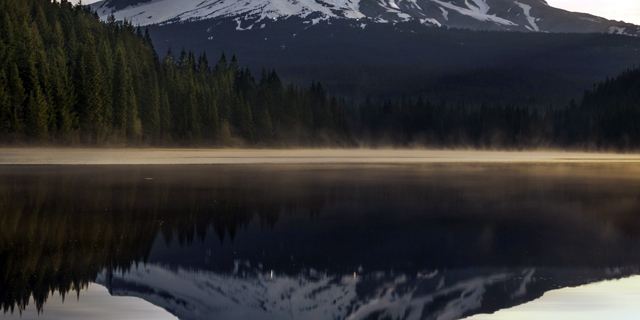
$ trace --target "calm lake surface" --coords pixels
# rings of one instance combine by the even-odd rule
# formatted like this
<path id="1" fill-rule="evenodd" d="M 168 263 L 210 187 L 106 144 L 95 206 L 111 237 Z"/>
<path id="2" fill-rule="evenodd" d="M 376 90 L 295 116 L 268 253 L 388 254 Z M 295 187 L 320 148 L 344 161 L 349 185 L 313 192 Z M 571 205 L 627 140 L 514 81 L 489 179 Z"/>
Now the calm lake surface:
<path id="1" fill-rule="evenodd" d="M 352 164 L 92 166 L 0 166 L 0 301 L 6 318 L 63 319 L 75 318 L 114 319 L 128 318 L 233 319 L 458 319 L 528 304 L 553 290 L 599 283 L 620 283 L 640 274 L 640 163 L 467 163 L 425 164 Z"/>

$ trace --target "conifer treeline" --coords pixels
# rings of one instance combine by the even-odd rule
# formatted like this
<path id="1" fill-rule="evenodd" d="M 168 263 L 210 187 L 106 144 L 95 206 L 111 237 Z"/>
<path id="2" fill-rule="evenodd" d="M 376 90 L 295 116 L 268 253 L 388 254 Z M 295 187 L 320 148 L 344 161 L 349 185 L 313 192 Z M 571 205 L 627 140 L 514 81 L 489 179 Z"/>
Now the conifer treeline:
<path id="1" fill-rule="evenodd" d="M 161 234 L 167 244 L 174 242 L 182 246 L 197 241 L 202 243 L 210 232 L 215 234 L 221 242 L 234 241 L 234 236 L 257 218 L 263 228 L 273 228 L 284 214 L 310 215 L 320 213 L 331 202 L 338 186 L 330 183 L 330 177 L 320 184 L 306 183 L 302 180 L 279 179 L 278 174 L 258 169 L 255 174 L 245 175 L 233 170 L 220 170 L 204 167 L 194 171 L 181 170 L 178 177 L 192 176 L 188 179 L 169 180 L 156 185 L 140 183 L 149 173 L 134 167 L 89 170 L 67 167 L 53 173 L 43 168 L 29 168 L 25 169 L 5 168 L 0 171 L 0 241 L 0 313 L 23 311 L 32 299 L 39 313 L 49 297 L 56 291 L 63 297 L 71 291 L 78 293 L 103 272 L 107 275 L 118 272 L 124 273 L 147 259 L 156 239 Z M 233 268 L 233 257 L 216 263 Z M 165 168 L 151 169 L 154 174 L 163 174 Z M 87 188 L 86 180 L 91 178 L 93 187 Z"/>
<path id="2" fill-rule="evenodd" d="M 58 3 L 47 0 L 2 0 L 0 4 L 0 136 L 2 142 L 57 143 L 149 145 L 188 144 L 273 144 L 277 141 L 293 145 L 341 141 L 346 139 L 346 118 L 337 100 L 327 96 L 320 84 L 313 84 L 310 89 L 300 89 L 290 85 L 284 86 L 275 71 L 264 71 L 258 83 L 247 69 L 240 69 L 234 57 L 229 63 L 223 55 L 215 66 L 210 65 L 206 56 L 183 51 L 177 56 L 170 52 L 160 62 L 147 32 L 143 33 L 127 21 L 117 23 L 112 16 L 104 23 L 87 6 L 73 6 L 65 0 Z"/>
<path id="3" fill-rule="evenodd" d="M 283 84 L 274 70 L 264 71 L 257 81 L 248 69 L 241 69 L 234 56 L 229 62 L 223 55 L 215 65 L 209 63 L 206 55 L 196 56 L 193 52 L 167 53 L 163 60 L 159 60 L 147 31 L 143 32 L 128 22 L 116 22 L 112 15 L 103 23 L 87 6 L 73 6 L 65 0 L 58 3 L 47 0 L 2 0 L 0 4 L 0 143 L 70 144 L 93 145 L 314 146 L 372 146 L 395 145 L 403 146 L 500 148 L 515 149 L 544 147 L 561 148 L 633 150 L 640 148 L 640 69 L 628 70 L 615 79 L 608 80 L 586 92 L 581 106 L 573 102 L 566 106 L 540 111 L 510 106 L 501 106 L 492 101 L 479 108 L 470 108 L 454 101 L 412 100 L 352 102 L 328 96 L 319 82 L 303 89 Z"/>
<path id="4" fill-rule="evenodd" d="M 625 71 L 615 78 L 607 80 L 586 91 L 581 104 L 571 101 L 565 106 L 540 111 L 512 106 L 484 105 L 479 108 L 469 108 L 461 104 L 454 104 L 446 102 L 434 103 L 424 99 L 375 102 L 368 100 L 354 109 L 348 106 L 349 118 L 357 119 L 351 125 L 358 134 L 353 136 L 363 137 L 374 145 L 386 145 L 390 144 L 407 146 L 495 148 L 504 149 L 561 148 L 588 150 L 619 151 L 636 151 L 640 149 L 640 68 L 632 68 Z"/>

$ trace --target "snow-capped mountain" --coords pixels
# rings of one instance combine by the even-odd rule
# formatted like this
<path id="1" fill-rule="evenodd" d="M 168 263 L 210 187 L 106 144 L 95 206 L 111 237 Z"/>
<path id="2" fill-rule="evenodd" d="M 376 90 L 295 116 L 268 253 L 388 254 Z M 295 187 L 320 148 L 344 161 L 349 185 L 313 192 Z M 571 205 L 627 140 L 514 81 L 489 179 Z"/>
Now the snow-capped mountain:
<path id="1" fill-rule="evenodd" d="M 241 67 L 248 67 L 255 76 L 263 68 L 274 68 L 283 81 L 306 87 L 313 81 L 320 82 L 328 92 L 362 101 L 369 97 L 375 99 L 433 97 L 438 100 L 459 100 L 463 97 L 467 106 L 479 106 L 484 102 L 544 109 L 580 98 L 586 89 L 607 76 L 611 77 L 639 62 L 637 52 L 640 48 L 640 37 L 619 36 L 640 34 L 638 26 L 585 14 L 569 12 L 552 7 L 542 0 L 104 0 L 91 5 L 103 20 L 112 14 L 119 21 L 126 19 L 134 24 L 148 27 L 155 48 L 161 58 L 170 50 L 176 55 L 183 49 L 206 54 L 211 62 L 225 52 L 228 58 L 235 55 Z"/>
<path id="2" fill-rule="evenodd" d="M 418 21 L 424 25 L 475 29 L 544 32 L 592 32 L 638 34 L 638 29 L 635 25 L 610 20 L 586 14 L 574 13 L 551 7 L 543 0 L 352 0 L 163 0 L 104 0 L 91 5 L 103 19 L 113 13 L 117 20 L 127 19 L 135 24 L 144 25 L 222 18 L 231 18 L 237 21 L 239 26 L 244 21 L 251 22 L 241 29 L 258 28 L 264 26 L 264 22 L 295 17 L 303 18 L 314 24 L 322 20 L 335 19 L 350 19 L 367 23 L 382 23 L 408 21 Z"/>
<path id="3" fill-rule="evenodd" d="M 515 306 L 538 298 L 547 291 L 564 287 L 571 287 L 609 279 L 616 279 L 638 273 L 636 269 L 573 269 L 551 268 L 471 269 L 440 271 L 436 270 L 407 274 L 392 272 L 376 272 L 339 275 L 330 275 L 312 270 L 308 270 L 298 275 L 288 275 L 258 268 L 243 268 L 229 274 L 183 269 L 172 269 L 153 264 L 144 266 L 125 274 L 119 273 L 108 275 L 103 272 L 95 281 L 106 286 L 112 295 L 138 297 L 163 308 L 183 320 L 218 319 L 412 319 L 453 320 L 480 313 L 492 313 L 498 310 Z"/>

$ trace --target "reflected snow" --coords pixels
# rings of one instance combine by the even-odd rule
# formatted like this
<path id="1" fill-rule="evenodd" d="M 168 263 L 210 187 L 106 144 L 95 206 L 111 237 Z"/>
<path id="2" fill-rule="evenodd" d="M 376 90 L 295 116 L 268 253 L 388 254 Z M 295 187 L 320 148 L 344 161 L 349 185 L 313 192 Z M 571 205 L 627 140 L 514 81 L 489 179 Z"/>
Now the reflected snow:
<path id="1" fill-rule="evenodd" d="M 5 312 L 24 310 L 29 296 L 45 316 L 53 316 L 46 303 L 51 291 L 69 294 L 94 282 L 106 286 L 112 295 L 142 298 L 182 319 L 294 318 L 299 319 L 455 319 L 502 310 L 529 303 L 554 290 L 640 275 L 640 196 L 640 167 L 634 162 L 559 161 L 543 162 L 455 162 L 324 164 L 64 166 L 0 166 L 0 295 Z"/>

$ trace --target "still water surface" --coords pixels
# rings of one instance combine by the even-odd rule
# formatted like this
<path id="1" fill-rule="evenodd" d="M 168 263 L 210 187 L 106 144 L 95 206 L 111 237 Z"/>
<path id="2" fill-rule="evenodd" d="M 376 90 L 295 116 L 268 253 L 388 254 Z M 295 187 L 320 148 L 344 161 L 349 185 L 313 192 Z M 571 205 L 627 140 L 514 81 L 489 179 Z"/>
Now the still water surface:
<path id="1" fill-rule="evenodd" d="M 7 318 L 39 312 L 42 319 L 85 318 L 87 310 L 116 302 L 109 295 L 127 297 L 134 313 L 117 316 L 127 308 L 113 307 L 110 314 L 95 312 L 95 319 L 138 318 L 142 309 L 184 319 L 456 319 L 527 305 L 544 295 L 543 302 L 557 290 L 597 283 L 621 283 L 640 273 L 640 165 L 631 163 L 593 163 L 427 164 L 221 165 L 107 166 L 0 166 L 0 302 Z M 96 298 L 95 289 L 102 286 L 109 290 Z M 68 298 L 59 306 L 61 293 Z"/>

